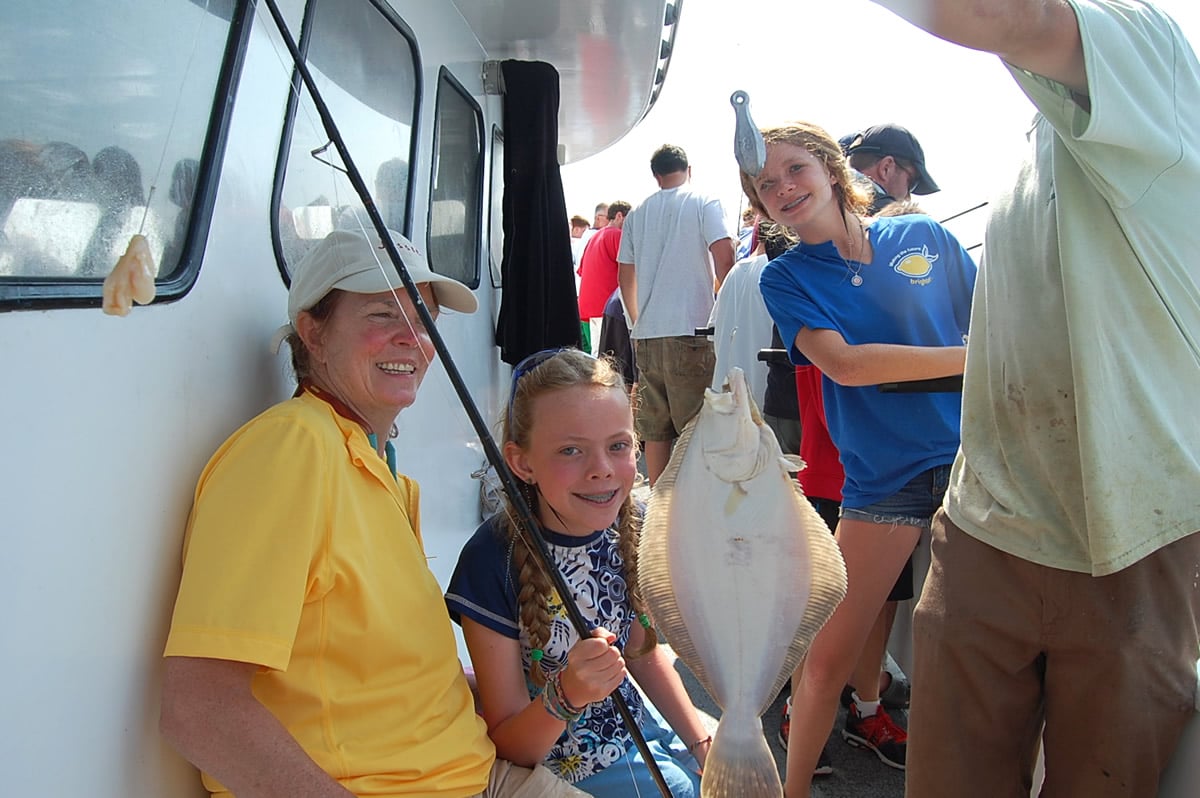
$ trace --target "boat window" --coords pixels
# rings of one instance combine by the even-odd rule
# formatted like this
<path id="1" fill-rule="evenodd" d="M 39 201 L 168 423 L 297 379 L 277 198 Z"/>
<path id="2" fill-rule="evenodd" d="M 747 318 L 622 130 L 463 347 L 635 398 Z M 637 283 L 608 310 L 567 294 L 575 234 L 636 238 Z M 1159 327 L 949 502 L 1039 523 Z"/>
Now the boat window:
<path id="1" fill-rule="evenodd" d="M 207 227 L 237 56 L 244 44 L 246 4 L 232 0 L 156 3 L 116 0 L 100 3 L 43 0 L 0 3 L 0 70 L 5 88 L 0 94 L 0 309 L 53 305 L 99 305 L 103 281 L 136 233 L 145 236 L 155 260 L 158 299 L 182 296 L 195 280 Z"/>
<path id="2" fill-rule="evenodd" d="M 504 178 L 504 143 L 503 134 L 499 127 L 493 126 L 490 174 L 489 245 L 488 253 L 493 287 L 500 288 L 502 283 L 502 262 L 504 238 L 502 206 L 503 202 Z"/>
<path id="3" fill-rule="evenodd" d="M 439 76 L 434 137 L 434 158 L 428 226 L 428 254 L 431 267 L 434 271 L 453 277 L 473 288 L 479 286 L 480 233 L 482 222 L 482 181 L 483 177 L 482 114 L 474 100 L 444 67 Z"/>
<path id="4" fill-rule="evenodd" d="M 413 131 L 419 99 L 417 52 L 410 32 L 392 11 L 367 0 L 311 0 L 300 46 L 317 88 L 386 226 L 397 232 L 410 235 L 409 209 L 414 145 Z M 277 250 L 289 275 L 291 264 L 332 229 L 375 230 L 345 171 L 336 147 L 332 145 L 307 88 L 289 106 L 276 183 L 274 218 Z"/>

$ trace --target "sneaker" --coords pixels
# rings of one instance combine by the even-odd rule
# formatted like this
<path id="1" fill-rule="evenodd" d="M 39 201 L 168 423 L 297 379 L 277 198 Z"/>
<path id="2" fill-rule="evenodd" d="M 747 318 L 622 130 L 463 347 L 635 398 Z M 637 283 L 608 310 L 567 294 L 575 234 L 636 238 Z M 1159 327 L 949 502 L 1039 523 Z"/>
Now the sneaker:
<path id="1" fill-rule="evenodd" d="M 896 724 L 881 705 L 874 715 L 865 718 L 860 716 L 856 705 L 852 705 L 848 710 L 842 736 L 850 745 L 867 748 L 875 752 L 879 759 L 888 766 L 901 770 L 905 769 L 907 732 Z"/>
<path id="2" fill-rule="evenodd" d="M 787 751 L 790 728 L 791 701 L 789 696 L 782 709 L 778 740 L 782 748 Z M 833 766 L 827 750 L 823 745 L 818 762 L 813 771 L 813 776 L 827 776 L 833 774 Z"/>

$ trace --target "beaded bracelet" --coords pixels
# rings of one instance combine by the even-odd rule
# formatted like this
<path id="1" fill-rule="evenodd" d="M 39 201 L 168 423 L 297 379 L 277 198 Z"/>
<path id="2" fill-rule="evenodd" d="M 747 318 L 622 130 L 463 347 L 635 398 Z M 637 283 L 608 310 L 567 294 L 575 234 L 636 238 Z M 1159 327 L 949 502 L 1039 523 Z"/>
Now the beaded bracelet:
<path id="1" fill-rule="evenodd" d="M 711 735 L 685 746 L 687 750 L 690 754 L 695 754 L 695 749 L 704 744 L 711 744 L 713 739 Z"/>
<path id="2" fill-rule="evenodd" d="M 575 707 L 565 697 L 562 685 L 562 668 L 553 672 L 548 678 L 541 692 L 542 703 L 548 714 L 561 721 L 568 723 L 576 721 L 582 716 L 584 709 Z"/>

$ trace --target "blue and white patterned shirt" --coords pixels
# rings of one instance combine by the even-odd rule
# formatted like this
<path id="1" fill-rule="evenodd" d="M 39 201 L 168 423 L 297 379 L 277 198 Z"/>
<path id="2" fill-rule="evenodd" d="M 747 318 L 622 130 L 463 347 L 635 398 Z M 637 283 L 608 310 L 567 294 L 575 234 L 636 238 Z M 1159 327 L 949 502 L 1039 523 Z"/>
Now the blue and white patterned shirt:
<path id="1" fill-rule="evenodd" d="M 500 634 L 520 641 L 527 688 L 531 699 L 540 692 L 527 677 L 532 663 L 528 634 L 519 623 L 519 579 L 513 564 L 513 547 L 498 528 L 495 515 L 478 528 L 462 550 L 445 598 L 452 619 L 459 624 L 464 616 Z M 625 648 L 636 616 L 630 606 L 616 530 L 611 527 L 581 538 L 544 530 L 546 542 L 589 627 L 603 626 L 617 636 L 617 647 Z M 546 757 L 545 766 L 571 784 L 596 774 L 626 754 L 633 742 L 610 697 L 589 705 L 580 719 L 569 725 Z M 549 673 L 565 664 L 569 650 L 579 639 L 556 592 L 550 600 L 551 637 L 543 647 L 542 667 Z M 638 724 L 642 722 L 642 698 L 628 678 L 619 689 Z"/>

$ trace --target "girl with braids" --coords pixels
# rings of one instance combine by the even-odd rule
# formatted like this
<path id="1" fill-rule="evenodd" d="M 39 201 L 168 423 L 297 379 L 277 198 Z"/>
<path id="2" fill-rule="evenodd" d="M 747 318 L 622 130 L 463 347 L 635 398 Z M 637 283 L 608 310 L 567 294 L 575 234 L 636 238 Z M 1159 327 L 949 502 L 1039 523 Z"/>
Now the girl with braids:
<path id="1" fill-rule="evenodd" d="M 637 584 L 637 550 L 642 510 L 631 497 L 636 471 L 637 444 L 629 395 L 619 368 L 608 358 L 598 359 L 573 348 L 533 354 L 514 369 L 512 392 L 503 425 L 503 454 L 539 522 L 556 564 L 593 631 L 591 637 L 579 639 L 511 507 L 484 522 L 463 548 L 446 597 L 452 619 L 461 624 L 477 681 L 481 712 L 500 756 L 531 766 L 540 762 L 576 787 L 600 798 L 638 794 L 658 794 L 649 772 L 609 695 L 619 689 L 639 725 L 675 798 L 693 798 L 699 794 L 697 768 L 703 764 L 711 738 L 689 698 L 667 651 L 659 647 Z M 679 735 L 671 733 L 626 677 L 630 674 Z"/>

